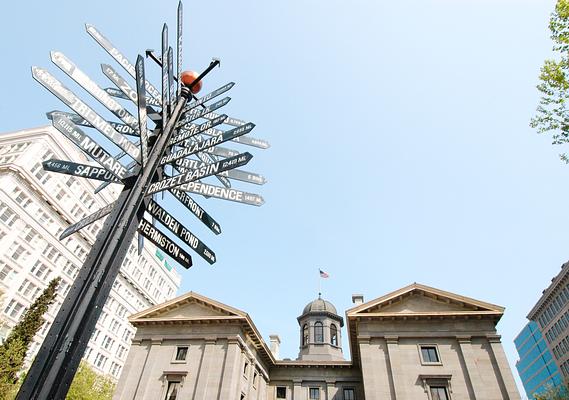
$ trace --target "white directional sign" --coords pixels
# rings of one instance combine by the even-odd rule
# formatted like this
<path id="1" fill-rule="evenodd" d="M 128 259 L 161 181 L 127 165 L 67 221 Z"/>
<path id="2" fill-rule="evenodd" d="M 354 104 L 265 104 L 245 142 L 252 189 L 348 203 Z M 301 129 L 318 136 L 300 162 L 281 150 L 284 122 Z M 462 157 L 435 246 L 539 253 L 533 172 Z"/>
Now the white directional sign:
<path id="1" fill-rule="evenodd" d="M 148 145 L 147 122 L 146 97 L 144 84 L 145 80 L 144 59 L 140 54 L 137 58 L 136 67 L 137 98 L 138 112 L 138 129 L 141 135 L 140 145 L 141 143 L 142 165 L 146 165 L 148 154 Z"/>
<path id="2" fill-rule="evenodd" d="M 135 68 L 131 62 L 116 48 L 112 44 L 109 40 L 105 37 L 92 25 L 86 23 L 86 30 L 97 42 L 104 49 L 134 78 L 136 77 Z M 160 102 L 160 92 L 152 85 L 146 80 L 145 85 L 146 91 L 153 97 Z"/>
<path id="3" fill-rule="evenodd" d="M 137 129 L 137 119 L 131 114 L 106 92 L 101 88 L 88 76 L 82 71 L 69 59 L 63 54 L 63 53 L 54 51 L 50 53 L 51 55 L 52 62 L 87 91 L 110 111 L 133 129 Z"/>
<path id="4" fill-rule="evenodd" d="M 140 149 L 124 136 L 118 132 L 90 107 L 78 98 L 73 92 L 68 89 L 44 69 L 34 66 L 32 69 L 32 76 L 41 84 L 67 105 L 84 118 L 103 134 L 135 160 L 140 163 Z"/>
<path id="5" fill-rule="evenodd" d="M 74 143 L 82 150 L 100 164 L 100 165 L 111 173 L 119 180 L 126 178 L 129 173 L 125 167 L 105 150 L 94 140 L 88 135 L 78 128 L 75 124 L 65 117 L 55 115 L 52 121 L 53 126 L 62 133 Z"/>

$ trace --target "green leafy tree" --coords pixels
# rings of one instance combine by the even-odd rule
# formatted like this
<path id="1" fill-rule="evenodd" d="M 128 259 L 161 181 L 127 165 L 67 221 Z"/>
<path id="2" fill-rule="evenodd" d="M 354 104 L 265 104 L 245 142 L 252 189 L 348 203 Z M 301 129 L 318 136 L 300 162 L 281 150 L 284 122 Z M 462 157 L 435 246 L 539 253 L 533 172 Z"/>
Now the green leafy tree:
<path id="1" fill-rule="evenodd" d="M 562 385 L 558 386 L 550 386 L 543 391 L 538 394 L 534 395 L 534 400 L 567 400 L 569 397 L 569 391 L 566 385 Z"/>
<path id="2" fill-rule="evenodd" d="M 108 377 L 96 373 L 88 364 L 83 361 L 82 360 L 73 380 L 68 393 L 66 399 L 71 400 L 110 400 L 114 391 L 115 385 L 113 381 Z"/>
<path id="3" fill-rule="evenodd" d="M 43 316 L 55 299 L 57 288 L 61 278 L 57 277 L 50 282 L 47 287 L 42 293 L 30 306 L 21 319 L 14 327 L 4 342 L 0 346 L 0 400 L 13 398 L 13 395 L 18 387 L 18 375 L 22 369 L 26 354 L 34 336 L 45 322 Z"/>
<path id="4" fill-rule="evenodd" d="M 569 143 L 569 111 L 568 107 L 569 93 L 569 0 L 558 0 L 550 20 L 549 27 L 554 45 L 553 50 L 557 58 L 545 60 L 540 72 L 538 88 L 541 95 L 536 114 L 531 120 L 530 126 L 537 129 L 538 133 L 552 133 L 553 144 L 562 144 Z M 569 164 L 569 157 L 565 154 L 560 154 L 561 159 Z"/>

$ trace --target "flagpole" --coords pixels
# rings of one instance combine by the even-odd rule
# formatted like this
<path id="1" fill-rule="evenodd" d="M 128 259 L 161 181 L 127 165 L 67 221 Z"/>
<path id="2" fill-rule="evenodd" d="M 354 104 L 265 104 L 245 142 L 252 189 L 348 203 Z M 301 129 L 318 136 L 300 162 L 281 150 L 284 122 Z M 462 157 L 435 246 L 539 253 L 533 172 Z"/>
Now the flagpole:
<path id="1" fill-rule="evenodd" d="M 320 269 L 319 267 L 318 278 L 318 287 L 319 285 L 318 295 L 319 299 L 321 296 L 321 281 L 322 279 L 320 275 Z"/>

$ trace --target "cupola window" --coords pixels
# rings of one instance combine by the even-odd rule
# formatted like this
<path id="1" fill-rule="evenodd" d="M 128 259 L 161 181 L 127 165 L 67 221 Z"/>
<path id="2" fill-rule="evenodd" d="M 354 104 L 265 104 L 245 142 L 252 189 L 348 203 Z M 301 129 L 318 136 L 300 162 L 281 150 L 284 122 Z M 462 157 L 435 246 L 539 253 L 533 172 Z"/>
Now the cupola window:
<path id="1" fill-rule="evenodd" d="M 304 324 L 303 329 L 303 346 L 308 345 L 309 341 L 309 334 L 308 325 L 306 324 Z"/>
<path id="2" fill-rule="evenodd" d="M 323 343 L 324 341 L 323 327 L 323 323 L 321 321 L 317 321 L 314 325 L 314 330 L 315 342 L 318 343 Z"/>
<path id="3" fill-rule="evenodd" d="M 332 345 L 334 346 L 338 346 L 338 342 L 337 329 L 335 325 L 333 323 L 330 327 L 330 340 Z"/>

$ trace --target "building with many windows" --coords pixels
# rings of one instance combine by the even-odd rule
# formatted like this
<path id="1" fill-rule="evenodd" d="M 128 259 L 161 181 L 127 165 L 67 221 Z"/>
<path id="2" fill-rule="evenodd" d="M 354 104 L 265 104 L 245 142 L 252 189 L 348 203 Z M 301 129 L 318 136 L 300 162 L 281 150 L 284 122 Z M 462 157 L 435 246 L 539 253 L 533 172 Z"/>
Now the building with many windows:
<path id="1" fill-rule="evenodd" d="M 0 333 L 0 339 L 6 337 L 9 329 L 16 324 L 26 309 L 54 277 L 61 277 L 57 299 L 46 315 L 47 322 L 34 339 L 29 358 L 35 355 L 90 248 L 104 220 L 102 219 L 61 241 L 57 239 L 65 228 L 113 201 L 119 194 L 113 184 L 95 196 L 94 191 L 101 182 L 66 175 L 44 172 L 41 161 L 52 158 L 88 163 L 88 159 L 57 131 L 50 126 L 4 134 L 0 136 L 0 290 L 3 294 L 1 313 L 9 328 Z M 85 358 L 99 372 L 119 378 L 136 329 L 127 319 L 129 315 L 173 298 L 178 290 L 181 278 L 178 273 L 164 262 L 162 256 L 148 240 L 142 254 L 137 256 L 136 240 L 131 246 L 86 351 Z"/>
<path id="2" fill-rule="evenodd" d="M 545 340 L 536 322 L 530 321 L 523 329 L 514 340 L 515 346 L 520 358 L 516 363 L 516 368 L 521 379 L 528 398 L 552 386 L 556 386 L 562 383 L 562 378 L 559 369 L 555 363 L 551 353 L 547 347 Z"/>
<path id="3" fill-rule="evenodd" d="M 296 360 L 278 359 L 280 340 L 276 335 L 270 335 L 270 348 L 265 342 L 247 313 L 196 293 L 191 292 L 131 316 L 129 321 L 138 328 L 113 399 L 159 400 L 204 399 L 242 400 L 286 399 L 291 400 L 458 400 L 469 399 L 492 400 L 519 400 L 520 396 L 495 327 L 503 314 L 503 307 L 415 283 L 366 303 L 361 295 L 351 296 L 355 306 L 346 311 L 346 323 L 351 360 L 345 360 L 339 338 L 344 321 L 331 303 L 319 297 L 307 304 L 297 321 L 299 325 L 299 355 Z"/>
<path id="4" fill-rule="evenodd" d="M 562 265 L 560 273 L 551 280 L 551 284 L 541 293 L 543 294 L 527 316 L 529 320 L 536 322 L 545 339 L 545 344 L 553 356 L 554 361 L 560 371 L 564 381 L 569 381 L 569 262 Z"/>

